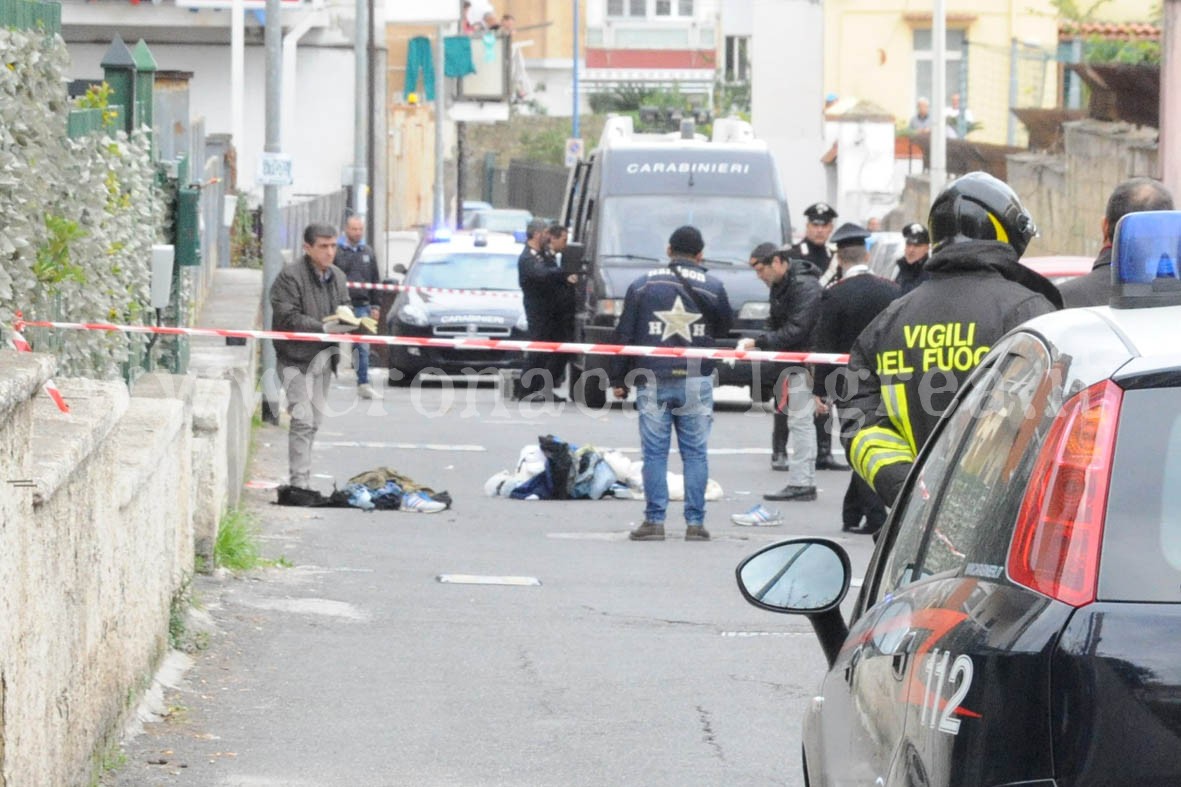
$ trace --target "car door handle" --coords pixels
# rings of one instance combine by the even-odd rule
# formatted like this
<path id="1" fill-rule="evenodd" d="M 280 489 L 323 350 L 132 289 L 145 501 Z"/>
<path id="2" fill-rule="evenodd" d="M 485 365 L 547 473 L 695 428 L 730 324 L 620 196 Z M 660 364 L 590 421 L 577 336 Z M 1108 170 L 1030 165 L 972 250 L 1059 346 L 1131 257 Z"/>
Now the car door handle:
<path id="1" fill-rule="evenodd" d="M 909 632 L 903 639 L 895 650 L 891 660 L 893 674 L 896 680 L 902 680 L 905 676 L 910 654 L 916 639 L 914 632 Z"/>
<path id="2" fill-rule="evenodd" d="M 862 654 L 862 646 L 858 646 L 850 656 L 849 661 L 844 670 L 844 676 L 847 683 L 852 685 L 853 676 Z"/>

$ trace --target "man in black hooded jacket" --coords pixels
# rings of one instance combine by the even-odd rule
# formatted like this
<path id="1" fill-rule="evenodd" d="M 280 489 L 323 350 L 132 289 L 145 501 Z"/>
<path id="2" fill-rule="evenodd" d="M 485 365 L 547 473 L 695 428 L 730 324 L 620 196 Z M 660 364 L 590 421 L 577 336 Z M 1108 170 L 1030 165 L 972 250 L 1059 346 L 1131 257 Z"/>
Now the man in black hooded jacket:
<path id="1" fill-rule="evenodd" d="M 932 205 L 929 224 L 935 251 L 926 266 L 930 279 L 886 308 L 859 336 L 850 353 L 846 391 L 838 403 L 852 467 L 870 484 L 887 505 L 892 505 L 918 453 L 958 389 L 996 341 L 1019 323 L 1061 307 L 1061 297 L 1053 284 L 1017 261 L 1036 231 L 1032 218 L 1006 183 L 978 171 L 962 177 L 944 189 Z"/>

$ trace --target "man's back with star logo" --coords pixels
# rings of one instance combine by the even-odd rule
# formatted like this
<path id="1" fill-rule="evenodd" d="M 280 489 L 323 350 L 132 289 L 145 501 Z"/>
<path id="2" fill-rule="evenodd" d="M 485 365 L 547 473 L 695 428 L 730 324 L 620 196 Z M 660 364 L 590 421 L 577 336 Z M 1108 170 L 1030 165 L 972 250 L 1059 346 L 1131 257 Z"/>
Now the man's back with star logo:
<path id="1" fill-rule="evenodd" d="M 670 347 L 714 347 L 719 339 L 727 339 L 733 320 L 733 314 L 723 285 L 694 260 L 686 257 L 674 257 L 667 267 L 652 270 L 637 278 L 628 289 L 617 331 L 616 340 L 619 344 Z M 622 356 L 613 360 L 611 380 L 621 382 L 631 368 L 647 369 L 658 378 L 673 378 L 708 375 L 713 371 L 713 361 L 697 359 Z"/>

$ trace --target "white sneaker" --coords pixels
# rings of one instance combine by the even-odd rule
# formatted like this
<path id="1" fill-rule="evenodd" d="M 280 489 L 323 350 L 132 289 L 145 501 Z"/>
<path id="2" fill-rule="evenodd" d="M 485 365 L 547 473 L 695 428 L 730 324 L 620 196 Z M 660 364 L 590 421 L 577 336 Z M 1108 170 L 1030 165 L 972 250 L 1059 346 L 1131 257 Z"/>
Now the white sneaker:
<path id="1" fill-rule="evenodd" d="M 361 398 L 366 399 L 372 399 L 377 398 L 377 394 L 374 388 L 368 383 L 358 385 L 358 393 Z"/>
<path id="2" fill-rule="evenodd" d="M 766 508 L 760 504 L 753 507 L 746 512 L 731 515 L 731 520 L 735 525 L 756 527 L 761 526 L 777 526 L 783 523 L 783 516 L 778 510 Z"/>
<path id="3" fill-rule="evenodd" d="M 401 510 L 418 513 L 437 513 L 446 509 L 448 505 L 439 501 L 433 500 L 418 492 L 413 492 L 403 495 L 402 501 Z"/>

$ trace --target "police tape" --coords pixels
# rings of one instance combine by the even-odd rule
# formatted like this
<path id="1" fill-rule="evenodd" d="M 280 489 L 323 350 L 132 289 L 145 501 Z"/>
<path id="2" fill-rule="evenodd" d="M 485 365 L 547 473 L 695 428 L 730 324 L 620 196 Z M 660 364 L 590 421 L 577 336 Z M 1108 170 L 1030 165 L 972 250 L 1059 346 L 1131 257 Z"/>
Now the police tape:
<path id="1" fill-rule="evenodd" d="M 801 364 L 846 365 L 848 354 L 804 352 L 785 352 L 718 348 L 647 346 L 482 338 L 477 336 L 453 338 L 327 333 L 177 327 L 23 320 L 18 318 L 14 323 L 14 331 L 18 332 L 26 327 L 176 336 L 235 338 L 440 348 L 474 350 L 674 358 L 710 359 L 728 361 L 760 361 Z"/>
<path id="2" fill-rule="evenodd" d="M 521 290 L 500 290 L 478 289 L 444 288 L 392 284 L 379 284 L 364 282 L 355 282 L 349 281 L 348 288 L 395 292 L 413 292 L 431 294 L 457 294 L 494 297 L 522 298 Z"/>
<path id="3" fill-rule="evenodd" d="M 70 409 L 52 379 L 47 379 L 43 385 L 43 388 L 62 413 L 69 413 Z M 13 330 L 13 336 L 10 340 L 10 344 L 19 352 L 32 352 L 32 347 L 22 334 L 19 327 L 22 323 L 19 318 Z"/>

